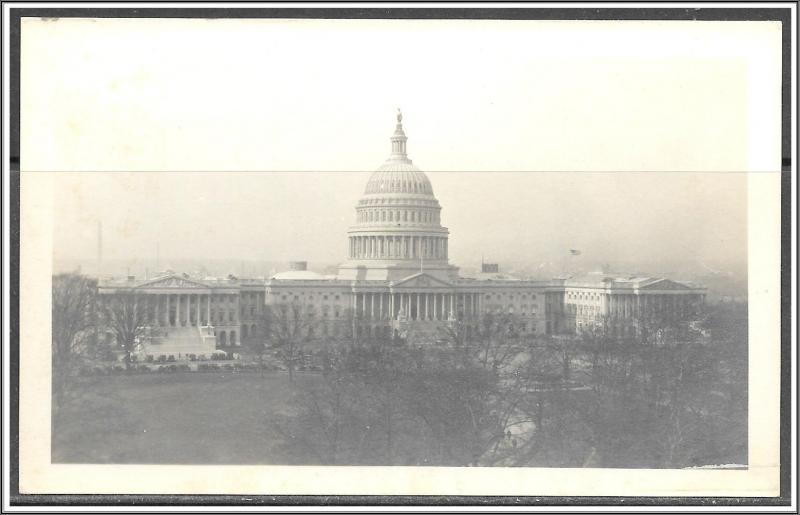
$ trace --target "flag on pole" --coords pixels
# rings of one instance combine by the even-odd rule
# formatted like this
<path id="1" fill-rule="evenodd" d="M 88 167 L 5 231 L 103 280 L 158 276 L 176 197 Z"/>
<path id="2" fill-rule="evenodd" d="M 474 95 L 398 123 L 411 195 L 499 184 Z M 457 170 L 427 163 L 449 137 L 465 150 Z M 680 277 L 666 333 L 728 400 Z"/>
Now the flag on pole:
<path id="1" fill-rule="evenodd" d="M 581 255 L 581 251 L 577 249 L 570 249 L 570 254 L 574 256 Z"/>

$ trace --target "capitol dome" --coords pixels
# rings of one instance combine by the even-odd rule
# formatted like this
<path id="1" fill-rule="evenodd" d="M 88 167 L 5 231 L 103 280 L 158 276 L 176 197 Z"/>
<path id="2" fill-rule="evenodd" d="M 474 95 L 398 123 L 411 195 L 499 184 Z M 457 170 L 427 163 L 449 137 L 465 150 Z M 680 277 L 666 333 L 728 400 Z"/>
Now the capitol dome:
<path id="1" fill-rule="evenodd" d="M 448 229 L 442 226 L 440 216 L 441 208 L 434 194 L 430 180 L 409 158 L 407 152 L 407 138 L 402 126 L 402 115 L 398 110 L 396 127 L 391 137 L 391 153 L 387 160 L 370 176 L 362 196 L 356 206 L 356 223 L 348 230 L 349 246 L 349 264 L 342 269 L 350 271 L 361 268 L 368 269 L 367 278 L 385 278 L 390 276 L 378 271 L 395 270 L 400 274 L 424 268 L 430 271 L 437 269 L 448 273 L 453 268 L 448 265 Z"/>

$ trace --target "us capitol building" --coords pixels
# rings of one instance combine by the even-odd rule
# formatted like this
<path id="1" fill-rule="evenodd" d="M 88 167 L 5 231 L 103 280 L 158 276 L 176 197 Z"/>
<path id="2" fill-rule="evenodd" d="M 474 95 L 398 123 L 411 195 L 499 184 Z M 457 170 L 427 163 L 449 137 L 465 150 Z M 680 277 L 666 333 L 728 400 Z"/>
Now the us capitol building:
<path id="1" fill-rule="evenodd" d="M 254 338 L 263 338 L 263 312 L 268 307 L 303 318 L 304 337 L 310 341 L 322 338 L 399 338 L 416 343 L 429 343 L 442 337 L 444 328 L 458 323 L 467 335 L 476 330 L 485 314 L 512 314 L 516 332 L 523 335 L 575 334 L 603 320 L 613 320 L 613 331 L 620 336 L 634 335 L 637 315 L 648 310 L 683 312 L 704 301 L 705 289 L 662 278 L 596 275 L 549 280 L 520 280 L 499 274 L 498 265 L 485 265 L 477 278 L 461 277 L 458 268 L 449 262 L 448 229 L 442 225 L 442 210 L 428 177 L 408 157 L 406 136 L 399 111 L 388 158 L 371 176 L 356 207 L 355 223 L 348 229 L 348 260 L 339 266 L 337 274 L 324 276 L 308 270 L 304 262 L 291 263 L 290 269 L 265 280 L 230 277 L 222 280 L 169 273 L 150 280 L 138 281 L 134 278 L 100 281 L 100 294 L 134 290 L 145 295 L 149 308 L 154 353 L 210 351 L 217 347 L 237 346 Z"/>

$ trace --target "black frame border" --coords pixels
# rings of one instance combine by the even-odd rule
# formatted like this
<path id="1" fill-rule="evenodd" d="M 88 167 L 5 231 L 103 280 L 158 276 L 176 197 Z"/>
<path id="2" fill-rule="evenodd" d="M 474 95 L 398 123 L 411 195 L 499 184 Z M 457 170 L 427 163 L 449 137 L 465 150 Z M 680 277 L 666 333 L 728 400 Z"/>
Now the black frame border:
<path id="1" fill-rule="evenodd" d="M 182 506 L 193 505 L 216 506 L 468 506 L 490 507 L 497 506 L 535 507 L 558 506 L 592 507 L 597 506 L 789 506 L 791 502 L 791 395 L 791 235 L 791 150 L 791 77 L 794 70 L 791 58 L 791 23 L 798 25 L 798 14 L 793 18 L 790 6 L 796 2 L 777 1 L 786 8 L 730 7 L 731 2 L 724 2 L 725 7 L 603 7 L 607 2 L 585 2 L 597 4 L 597 8 L 573 7 L 521 7 L 508 8 L 466 7 L 442 8 L 418 7 L 323 7 L 272 8 L 268 7 L 240 8 L 211 7 L 205 8 L 104 8 L 38 7 L 10 8 L 10 91 L 2 93 L 10 95 L 10 172 L 10 273 L 9 278 L 10 322 L 9 326 L 10 364 L 10 428 L 10 506 Z M 18 489 L 19 429 L 19 338 L 20 142 L 20 19 L 29 16 L 39 17 L 158 18 L 286 18 L 365 19 L 617 20 L 778 21 L 782 22 L 781 161 L 781 343 L 780 496 L 772 498 L 752 497 L 657 497 L 577 496 L 563 497 L 541 496 L 526 497 L 496 496 L 315 496 L 148 495 L 46 495 L 20 494 Z"/>

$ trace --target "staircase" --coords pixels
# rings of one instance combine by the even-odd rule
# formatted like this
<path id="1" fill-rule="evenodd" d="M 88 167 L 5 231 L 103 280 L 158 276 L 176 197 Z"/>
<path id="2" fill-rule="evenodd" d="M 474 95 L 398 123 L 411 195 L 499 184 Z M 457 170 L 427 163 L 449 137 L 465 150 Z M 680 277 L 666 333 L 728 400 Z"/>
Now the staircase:
<path id="1" fill-rule="evenodd" d="M 181 327 L 159 328 L 160 335 L 151 339 L 144 349 L 144 354 L 151 354 L 156 357 L 160 355 L 183 357 L 189 354 L 199 355 L 204 354 L 208 357 L 216 348 L 216 340 L 212 327 L 190 327 Z"/>

